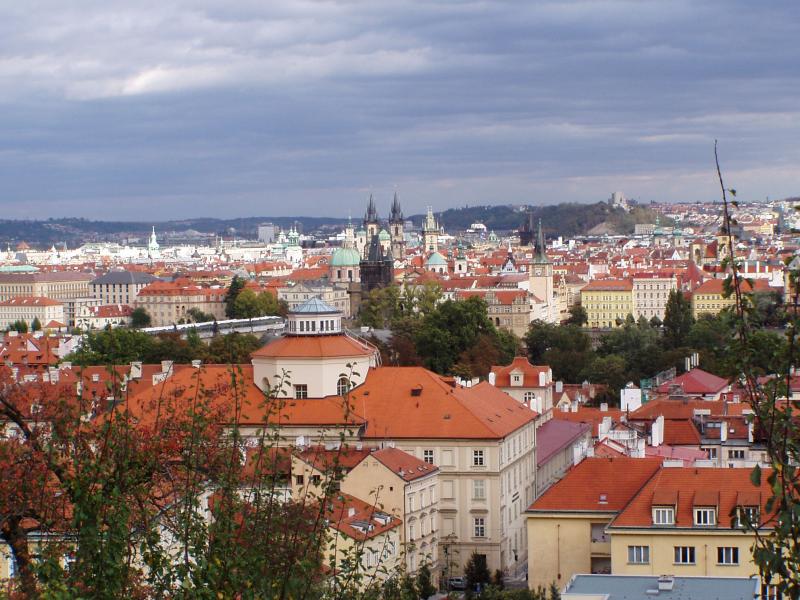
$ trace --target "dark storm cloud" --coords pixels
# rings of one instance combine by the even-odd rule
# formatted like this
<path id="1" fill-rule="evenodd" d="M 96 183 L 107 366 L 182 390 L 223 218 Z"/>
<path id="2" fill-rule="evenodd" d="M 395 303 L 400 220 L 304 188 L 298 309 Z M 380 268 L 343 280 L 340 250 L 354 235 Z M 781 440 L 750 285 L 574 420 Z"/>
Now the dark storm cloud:
<path id="1" fill-rule="evenodd" d="M 63 3 L 52 0 L 6 9 L 0 27 L 0 201 L 7 216 L 77 215 L 103 218 L 199 215 L 359 214 L 370 189 L 386 204 L 393 189 L 399 189 L 407 213 L 468 203 L 594 201 L 618 189 L 645 200 L 708 200 L 716 197 L 712 166 L 712 140 L 719 137 L 728 178 L 748 197 L 785 196 L 800 191 L 800 113 L 798 109 L 800 13 L 797 3 L 617 1 L 555 2 L 200 2 Z"/>

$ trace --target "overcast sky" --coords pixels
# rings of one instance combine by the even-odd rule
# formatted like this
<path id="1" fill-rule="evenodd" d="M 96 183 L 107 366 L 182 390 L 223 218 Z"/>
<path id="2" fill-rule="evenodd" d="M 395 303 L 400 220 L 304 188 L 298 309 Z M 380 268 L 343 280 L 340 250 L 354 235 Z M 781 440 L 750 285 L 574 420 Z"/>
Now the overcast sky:
<path id="1" fill-rule="evenodd" d="M 713 167 L 713 139 L 718 137 L 726 179 L 746 200 L 800 195 L 800 4 L 799 0 L 513 1 L 447 1 L 135 0 L 31 0 L 1 5 L 0 17 L 0 217 L 76 216 L 152 220 L 190 216 L 362 215 L 369 192 L 374 192 L 382 217 L 397 189 L 406 214 L 468 204 L 586 202 L 606 199 L 614 189 L 645 201 L 715 200 L 719 195 Z"/>

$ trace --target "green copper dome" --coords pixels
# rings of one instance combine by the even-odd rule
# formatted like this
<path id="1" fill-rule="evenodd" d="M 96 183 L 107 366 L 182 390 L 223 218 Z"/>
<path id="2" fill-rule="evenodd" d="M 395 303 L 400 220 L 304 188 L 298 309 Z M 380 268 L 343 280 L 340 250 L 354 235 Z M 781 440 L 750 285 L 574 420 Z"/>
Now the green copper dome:
<path id="1" fill-rule="evenodd" d="M 360 256 L 357 250 L 350 248 L 338 248 L 333 253 L 330 264 L 334 267 L 340 267 L 357 266 L 360 262 Z"/>

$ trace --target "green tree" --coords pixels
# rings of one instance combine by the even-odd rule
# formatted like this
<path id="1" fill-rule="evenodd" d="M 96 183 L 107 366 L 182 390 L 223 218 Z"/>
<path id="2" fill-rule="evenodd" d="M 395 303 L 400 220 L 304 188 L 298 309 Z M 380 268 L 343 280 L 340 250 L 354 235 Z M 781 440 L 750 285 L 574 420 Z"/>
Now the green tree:
<path id="1" fill-rule="evenodd" d="M 462 354 L 477 343 L 481 336 L 486 335 L 496 342 L 498 338 L 497 330 L 488 318 L 486 302 L 482 299 L 474 296 L 462 301 L 446 301 L 440 305 L 431 313 L 423 318 L 415 333 L 415 343 L 417 352 L 427 367 L 441 374 L 450 373 Z"/>
<path id="2" fill-rule="evenodd" d="M 628 382 L 628 375 L 627 366 L 624 357 L 612 354 L 610 355 L 600 355 L 596 356 L 589 366 L 583 371 L 583 378 L 594 383 L 600 383 L 608 385 L 610 394 L 613 398 L 618 399 L 620 389 Z"/>
<path id="3" fill-rule="evenodd" d="M 32 322 L 31 325 L 31 330 L 35 332 L 41 330 L 42 326 L 41 322 L 38 317 L 35 317 Z"/>
<path id="4" fill-rule="evenodd" d="M 359 310 L 358 320 L 362 326 L 371 327 L 377 329 L 384 329 L 389 327 L 402 316 L 400 301 L 400 289 L 395 285 L 375 288 L 369 292 L 363 300 Z"/>
<path id="5" fill-rule="evenodd" d="M 588 315 L 585 309 L 579 304 L 575 304 L 569 308 L 569 318 L 563 323 L 570 325 L 574 325 L 580 327 L 586 325 L 588 322 Z"/>
<path id="6" fill-rule="evenodd" d="M 82 344 L 76 351 L 68 355 L 65 359 L 78 365 L 120 365 L 142 360 L 152 352 L 156 343 L 155 338 L 147 334 L 138 331 L 121 328 L 110 330 L 87 333 Z"/>
<path id="7" fill-rule="evenodd" d="M 594 355 L 590 338 L 582 328 L 574 325 L 557 326 L 540 321 L 533 321 L 530 326 L 524 338 L 525 343 L 531 363 L 549 365 L 553 371 L 553 377 L 558 380 L 575 383 L 580 381 L 581 372 L 592 362 Z"/>
<path id="8" fill-rule="evenodd" d="M 208 313 L 207 313 L 196 307 L 190 307 L 186 312 L 187 317 L 187 322 L 202 323 L 206 322 L 210 322 L 214 320 L 214 316 Z"/>
<path id="9" fill-rule="evenodd" d="M 417 573 L 416 582 L 416 588 L 420 599 L 426 600 L 431 596 L 436 593 L 436 589 L 432 582 L 430 567 L 426 561 L 420 567 Z"/>
<path id="10" fill-rule="evenodd" d="M 131 316 L 131 326 L 136 329 L 139 329 L 149 327 L 151 324 L 151 317 L 144 307 L 137 307 L 132 311 Z"/>
<path id="11" fill-rule="evenodd" d="M 674 348 L 685 346 L 690 331 L 694 322 L 691 305 L 680 290 L 672 290 L 667 301 L 663 323 L 663 327 L 664 343 L 667 348 Z"/>
<path id="12" fill-rule="evenodd" d="M 234 276 L 229 287 L 225 297 L 225 313 L 228 318 L 236 318 L 234 304 L 245 286 L 246 281 L 238 276 Z"/>
<path id="13" fill-rule="evenodd" d="M 244 364 L 250 362 L 250 355 L 262 345 L 259 338 L 253 335 L 234 332 L 223 336 L 215 336 L 210 342 L 207 349 L 206 358 L 207 362 L 215 364 Z"/>
<path id="14" fill-rule="evenodd" d="M 467 594 L 470 595 L 477 590 L 478 586 L 484 587 L 490 583 L 491 575 L 487 565 L 486 555 L 473 552 L 470 557 L 466 565 L 464 571 L 466 580 Z"/>

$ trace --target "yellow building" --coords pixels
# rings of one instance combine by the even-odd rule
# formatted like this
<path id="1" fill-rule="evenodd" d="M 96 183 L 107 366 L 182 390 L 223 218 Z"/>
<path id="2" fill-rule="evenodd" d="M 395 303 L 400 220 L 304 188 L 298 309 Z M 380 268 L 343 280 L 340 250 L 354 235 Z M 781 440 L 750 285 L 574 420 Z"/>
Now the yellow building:
<path id="1" fill-rule="evenodd" d="M 588 320 L 587 327 L 594 328 L 618 327 L 618 321 L 623 321 L 634 312 L 633 287 L 631 280 L 625 279 L 605 279 L 591 281 L 581 289 L 581 304 L 586 311 Z"/>
<path id="2" fill-rule="evenodd" d="M 693 291 L 691 304 L 693 316 L 696 319 L 705 314 L 717 315 L 723 310 L 735 305 L 735 294 L 726 295 L 726 287 L 723 279 L 709 279 Z M 763 292 L 771 291 L 767 281 L 762 279 L 751 280 L 743 279 L 740 287 L 744 293 Z"/>
<path id="3" fill-rule="evenodd" d="M 528 564 L 528 584 L 533 589 L 555 583 L 562 588 L 576 573 L 611 573 L 612 542 L 604 531 L 615 516 L 659 469 L 659 459 L 639 459 L 620 457 L 615 459 L 601 458 L 587 458 L 569 471 L 567 475 L 542 495 L 526 512 L 529 545 Z"/>
<path id="4" fill-rule="evenodd" d="M 758 574 L 758 569 L 753 562 L 751 549 L 756 536 L 742 525 L 749 518 L 764 524 L 767 520 L 764 504 L 771 494 L 764 475 L 761 488 L 755 487 L 750 480 L 751 468 L 713 468 L 663 467 L 619 514 L 607 529 L 611 539 L 611 561 L 613 574 L 647 575 L 669 573 L 679 576 L 715 576 L 750 577 Z"/>

